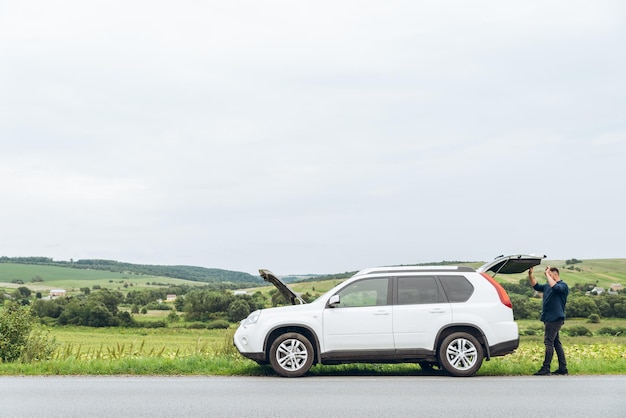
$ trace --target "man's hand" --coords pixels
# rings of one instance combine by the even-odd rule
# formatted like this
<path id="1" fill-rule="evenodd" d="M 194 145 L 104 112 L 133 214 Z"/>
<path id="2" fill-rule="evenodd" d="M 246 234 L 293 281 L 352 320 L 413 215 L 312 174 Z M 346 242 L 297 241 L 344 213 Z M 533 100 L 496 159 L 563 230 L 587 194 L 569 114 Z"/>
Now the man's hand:
<path id="1" fill-rule="evenodd" d="M 533 272 L 533 267 L 530 267 L 528 270 L 528 278 L 531 285 L 532 286 L 534 286 L 537 282 L 534 277 Z"/>
<path id="2" fill-rule="evenodd" d="M 545 273 L 548 283 L 549 286 L 552 287 L 556 284 L 556 282 L 554 278 L 552 277 L 552 273 L 549 266 L 547 267 L 546 268 Z"/>

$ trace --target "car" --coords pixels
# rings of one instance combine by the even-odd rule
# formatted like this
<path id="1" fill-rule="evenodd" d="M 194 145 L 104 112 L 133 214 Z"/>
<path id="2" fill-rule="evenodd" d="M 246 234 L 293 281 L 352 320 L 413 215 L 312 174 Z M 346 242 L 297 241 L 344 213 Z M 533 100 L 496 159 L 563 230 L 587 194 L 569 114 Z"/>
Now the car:
<path id="1" fill-rule="evenodd" d="M 263 279 L 275 285 L 290 305 L 254 311 L 241 322 L 234 335 L 234 345 L 242 355 L 264 365 L 269 364 L 278 375 L 286 377 L 304 376 L 314 364 L 371 363 L 417 363 L 424 369 L 439 368 L 453 376 L 473 376 L 485 360 L 515 352 L 519 345 L 518 327 L 514 320 L 511 301 L 505 289 L 494 279 L 495 275 L 519 273 L 538 265 L 545 256 L 519 254 L 507 256 L 500 256 L 476 269 L 464 266 L 410 266 L 369 268 L 360 271 L 310 303 L 306 303 L 277 276 L 267 269 L 258 270 Z"/>

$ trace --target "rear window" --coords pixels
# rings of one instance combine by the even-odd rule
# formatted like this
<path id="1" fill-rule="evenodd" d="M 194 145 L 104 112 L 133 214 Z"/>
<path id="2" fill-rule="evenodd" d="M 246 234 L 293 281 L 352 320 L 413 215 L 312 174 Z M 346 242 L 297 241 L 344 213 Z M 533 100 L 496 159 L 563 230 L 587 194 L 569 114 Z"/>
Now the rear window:
<path id="1" fill-rule="evenodd" d="M 418 277 L 400 277 L 397 279 L 398 293 L 398 305 L 441 303 L 443 299 L 440 294 L 438 285 L 434 276 L 420 276 Z"/>
<path id="2" fill-rule="evenodd" d="M 461 275 L 452 275 L 448 276 L 438 276 L 443 287 L 449 302 L 454 303 L 466 302 L 471 296 L 473 294 L 474 288 L 467 278 Z"/>

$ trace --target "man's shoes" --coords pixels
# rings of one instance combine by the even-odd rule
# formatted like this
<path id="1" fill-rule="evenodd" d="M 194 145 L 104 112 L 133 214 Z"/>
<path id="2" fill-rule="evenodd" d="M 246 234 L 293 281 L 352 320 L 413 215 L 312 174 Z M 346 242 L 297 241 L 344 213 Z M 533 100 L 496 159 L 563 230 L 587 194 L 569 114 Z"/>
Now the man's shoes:
<path id="1" fill-rule="evenodd" d="M 558 369 L 555 371 L 551 373 L 554 375 L 568 375 L 568 370 L 566 369 Z"/>
<path id="2" fill-rule="evenodd" d="M 550 370 L 542 368 L 542 369 L 533 374 L 536 376 L 546 376 L 551 374 Z"/>

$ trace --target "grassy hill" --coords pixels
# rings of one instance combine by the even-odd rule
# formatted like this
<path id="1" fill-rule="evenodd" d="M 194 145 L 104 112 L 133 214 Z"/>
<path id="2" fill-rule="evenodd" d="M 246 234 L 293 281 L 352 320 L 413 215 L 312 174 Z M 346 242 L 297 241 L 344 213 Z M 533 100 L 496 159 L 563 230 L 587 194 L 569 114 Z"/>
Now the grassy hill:
<path id="1" fill-rule="evenodd" d="M 179 265 L 175 266 L 134 264 L 111 260 L 91 259 L 73 261 L 58 261 L 45 257 L 11 257 L 2 256 L 0 260 L 0 264 L 23 264 L 31 266 L 53 266 L 63 268 L 82 270 L 97 270 L 128 275 L 142 275 L 174 278 L 209 283 L 263 283 L 259 276 L 253 276 L 247 273 L 220 269 Z"/>
<path id="2" fill-rule="evenodd" d="M 592 259 L 588 260 L 581 260 L 582 262 L 568 265 L 565 260 L 544 260 L 541 265 L 535 268 L 535 275 L 539 282 L 545 279 L 543 272 L 545 266 L 555 267 L 559 268 L 561 278 L 570 285 L 579 284 L 592 284 L 607 289 L 612 283 L 619 283 L 626 287 L 626 259 Z M 497 280 L 505 282 L 517 282 L 521 279 L 527 279 L 527 273 L 516 275 L 500 275 L 496 276 Z"/>
<path id="3" fill-rule="evenodd" d="M 11 290 L 20 286 L 25 286 L 34 292 L 42 292 L 45 296 L 49 290 L 58 288 L 65 289 L 69 294 L 79 293 L 81 288 L 87 287 L 91 289 L 95 286 L 105 289 L 118 290 L 139 290 L 157 286 L 162 287 L 182 285 L 200 286 L 205 284 L 188 280 L 165 277 L 131 274 L 97 270 L 77 269 L 54 266 L 5 263 L 0 263 L 0 289 Z"/>
<path id="4" fill-rule="evenodd" d="M 34 292 L 42 292 L 45 296 L 49 290 L 57 288 L 65 289 L 69 294 L 80 292 L 81 288 L 92 288 L 96 286 L 106 289 L 126 291 L 152 287 L 187 286 L 209 286 L 217 288 L 233 288 L 253 286 L 264 282 L 261 278 L 247 273 L 191 266 L 172 266 L 142 265 L 106 260 L 79 260 L 75 262 L 57 261 L 44 257 L 24 257 L 16 258 L 0 257 L 0 289 L 8 290 L 24 285 Z"/>

